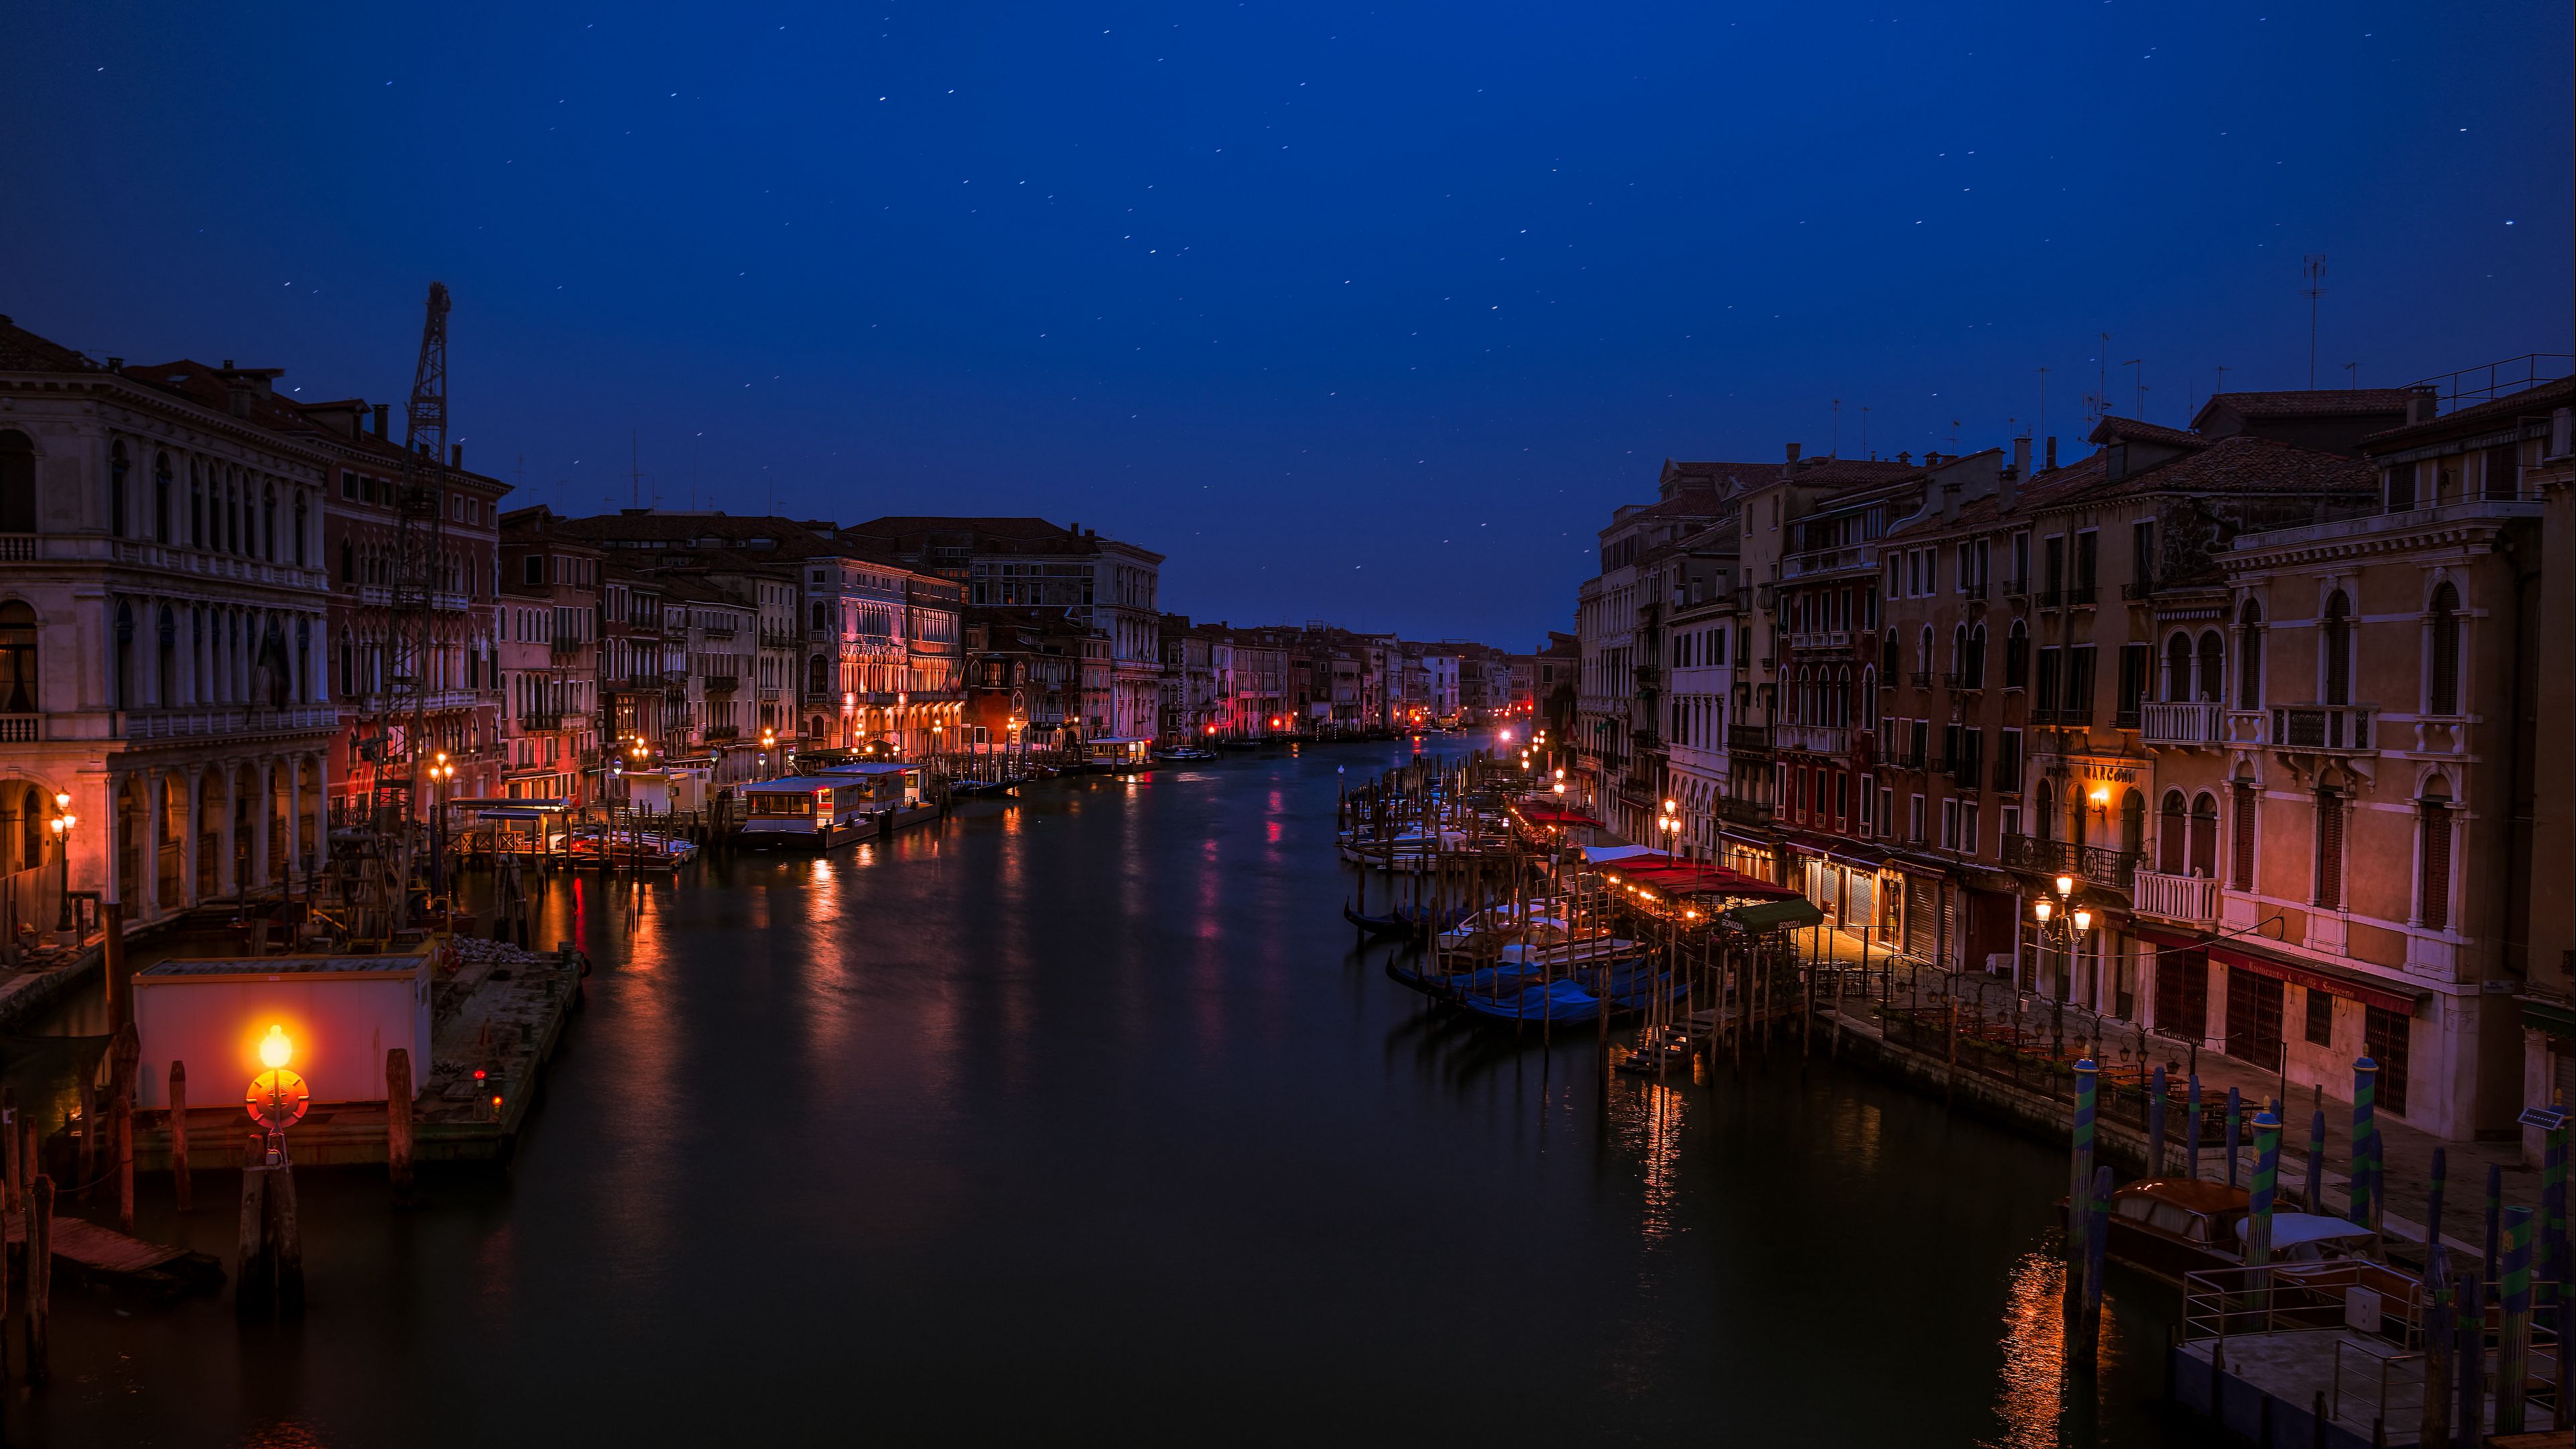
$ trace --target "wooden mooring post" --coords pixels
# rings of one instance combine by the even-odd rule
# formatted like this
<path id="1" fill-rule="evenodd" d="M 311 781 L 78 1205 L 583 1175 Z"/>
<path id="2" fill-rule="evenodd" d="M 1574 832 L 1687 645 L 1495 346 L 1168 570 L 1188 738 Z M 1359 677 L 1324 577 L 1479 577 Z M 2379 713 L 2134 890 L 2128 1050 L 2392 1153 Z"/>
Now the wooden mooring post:
<path id="1" fill-rule="evenodd" d="M 243 1320 L 256 1320 L 272 1314 L 291 1315 L 301 1312 L 304 1302 L 299 1211 L 291 1161 L 268 1162 L 263 1139 L 250 1137 L 243 1177 L 236 1284 L 236 1313 Z"/>
<path id="2" fill-rule="evenodd" d="M 187 1089 L 184 1063 L 174 1059 L 170 1066 L 168 1088 L 170 1131 L 169 1158 L 175 1209 L 181 1213 L 189 1212 L 192 1196 L 190 1172 L 187 1115 Z"/>
<path id="3" fill-rule="evenodd" d="M 116 1162 L 117 1218 L 119 1231 L 131 1236 L 134 1224 L 134 1169 L 132 1104 L 130 1091 L 118 1090 L 112 1103 L 110 1117 Z"/>
<path id="4" fill-rule="evenodd" d="M 30 1384 L 46 1383 L 49 1372 L 49 1325 L 52 1221 L 56 1190 L 50 1176 L 38 1173 L 30 1183 L 25 1234 L 27 1274 L 26 1313 L 27 1379 Z"/>
<path id="5" fill-rule="evenodd" d="M 25 1192 L 25 1163 L 22 1158 L 18 1121 L 19 1113 L 14 1087 L 0 1087 L 0 1210 L 13 1213 L 20 1210 Z"/>
<path id="6" fill-rule="evenodd" d="M 392 1196 L 397 1205 L 409 1205 L 414 1199 L 413 1142 L 413 1114 L 414 1096 L 407 1048 L 393 1048 L 387 1052 L 387 1154 L 388 1178 Z"/>

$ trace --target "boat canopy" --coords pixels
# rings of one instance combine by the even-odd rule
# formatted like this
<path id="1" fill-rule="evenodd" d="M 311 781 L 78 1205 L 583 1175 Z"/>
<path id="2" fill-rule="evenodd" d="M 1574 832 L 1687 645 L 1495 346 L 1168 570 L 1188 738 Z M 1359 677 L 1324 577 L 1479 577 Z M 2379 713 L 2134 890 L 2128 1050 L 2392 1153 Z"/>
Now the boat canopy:
<path id="1" fill-rule="evenodd" d="M 2304 1243 L 2334 1241 L 2369 1241 L 2379 1236 L 2368 1227 L 2335 1217 L 2293 1212 L 2274 1213 L 2272 1220 L 2272 1246 L 2275 1253 Z M 2240 1240 L 2246 1237 L 2250 1219 L 2240 1218 L 2235 1227 Z"/>
<path id="2" fill-rule="evenodd" d="M 738 787 L 744 794 L 811 794 L 822 791 L 848 788 L 852 782 L 848 779 L 829 776 L 792 776 L 745 784 Z"/>

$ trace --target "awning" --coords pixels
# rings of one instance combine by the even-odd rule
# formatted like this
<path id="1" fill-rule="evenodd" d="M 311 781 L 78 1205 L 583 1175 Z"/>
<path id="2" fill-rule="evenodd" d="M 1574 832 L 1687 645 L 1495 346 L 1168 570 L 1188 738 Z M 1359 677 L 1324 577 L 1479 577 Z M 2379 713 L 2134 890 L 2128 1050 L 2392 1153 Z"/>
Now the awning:
<path id="1" fill-rule="evenodd" d="M 2576 1008 L 2564 1003 L 2544 1001 L 2526 997 L 2519 1000 L 2524 1025 L 2563 1040 L 2576 1040 Z"/>
<path id="2" fill-rule="evenodd" d="M 1723 913 L 1724 918 L 1749 931 L 1808 926 L 1820 923 L 1823 918 L 1821 911 L 1803 897 L 1732 908 Z"/>
<path id="3" fill-rule="evenodd" d="M 1588 862 L 1597 865 L 1636 861 L 1638 857 L 1660 856 L 1648 847 L 1637 845 L 1596 845 L 1577 847 Z"/>
<path id="4" fill-rule="evenodd" d="M 2294 960 L 2245 948 L 2242 938 L 2193 940 L 2146 931 L 2148 937 L 2189 949 L 2205 949 L 2211 960 L 2236 969 L 2322 991 L 2369 1006 L 2412 1016 L 2430 990 L 2410 990 L 2398 983 L 2347 970 Z"/>

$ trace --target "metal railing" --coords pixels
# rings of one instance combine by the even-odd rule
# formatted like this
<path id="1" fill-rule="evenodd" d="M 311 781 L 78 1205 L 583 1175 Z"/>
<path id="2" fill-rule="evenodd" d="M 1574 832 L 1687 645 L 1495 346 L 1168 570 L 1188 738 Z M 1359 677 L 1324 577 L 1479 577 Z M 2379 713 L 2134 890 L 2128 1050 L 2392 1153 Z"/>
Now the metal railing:
<path id="1" fill-rule="evenodd" d="M 2003 862 L 2007 867 L 2030 870 L 2037 873 L 2075 875 L 2093 884 L 2110 885 L 2125 892 L 2131 888 L 2140 858 L 2140 853 L 2016 834 L 2003 837 Z"/>
<path id="2" fill-rule="evenodd" d="M 2371 729 L 2376 707 L 2363 705 L 2285 705 L 2271 708 L 2269 738 L 2263 742 L 2275 748 L 2360 753 L 2373 752 Z"/>

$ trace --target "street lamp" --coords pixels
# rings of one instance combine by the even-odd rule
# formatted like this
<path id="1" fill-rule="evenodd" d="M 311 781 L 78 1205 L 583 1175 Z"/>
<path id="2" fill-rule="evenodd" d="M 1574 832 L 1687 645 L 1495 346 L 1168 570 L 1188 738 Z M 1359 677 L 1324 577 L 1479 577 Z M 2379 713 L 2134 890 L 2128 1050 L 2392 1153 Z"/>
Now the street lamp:
<path id="1" fill-rule="evenodd" d="M 440 750 L 426 773 L 435 793 L 438 804 L 434 822 L 432 881 L 433 895 L 443 895 L 445 888 L 444 876 L 447 844 L 447 803 L 451 795 L 455 768 L 446 752 Z"/>
<path id="2" fill-rule="evenodd" d="M 257 1050 L 265 1070 L 253 1078 L 245 1099 L 250 1114 L 267 1128 L 266 1161 L 271 1167 L 286 1163 L 284 1130 L 304 1116 L 309 1104 L 309 1090 L 302 1076 L 287 1067 L 293 1056 L 293 1044 L 279 1025 L 272 1024 Z"/>
<path id="3" fill-rule="evenodd" d="M 2050 935 L 2056 935 L 2068 963 L 2070 982 L 2076 952 L 2090 930 L 2094 917 L 2089 908 L 2075 901 L 2073 896 L 2077 881 L 2071 876 L 2061 875 L 2054 879 L 2055 897 L 2043 895 L 2032 901 L 2032 911 L 2039 926 L 2042 943 L 2046 944 Z"/>
<path id="4" fill-rule="evenodd" d="M 67 932 L 73 928 L 68 881 L 69 838 L 79 822 L 70 811 L 71 797 L 67 791 L 54 796 L 58 814 L 48 823 L 57 841 L 60 864 L 60 908 L 56 930 Z"/>

